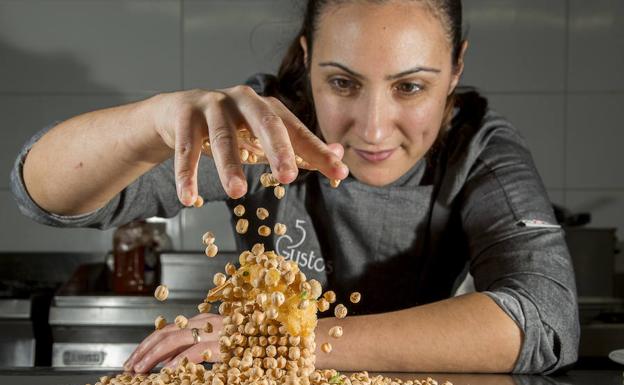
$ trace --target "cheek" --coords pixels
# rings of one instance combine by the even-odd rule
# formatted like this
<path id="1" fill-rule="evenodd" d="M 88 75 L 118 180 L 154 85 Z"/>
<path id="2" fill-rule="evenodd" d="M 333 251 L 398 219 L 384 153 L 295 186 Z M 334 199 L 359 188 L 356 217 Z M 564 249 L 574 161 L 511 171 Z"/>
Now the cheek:
<path id="1" fill-rule="evenodd" d="M 350 125 L 350 121 L 349 114 L 342 108 L 340 103 L 335 103 L 332 98 L 324 95 L 318 92 L 314 92 L 314 100 L 316 116 L 317 116 L 318 127 L 324 139 L 328 143 L 341 143 L 347 132 Z"/>
<path id="2" fill-rule="evenodd" d="M 435 99 L 430 102 L 419 106 L 405 109 L 402 115 L 403 129 L 404 134 L 411 145 L 413 155 L 419 155 L 428 150 L 435 140 L 440 130 L 444 109 L 444 103 L 441 104 Z"/>

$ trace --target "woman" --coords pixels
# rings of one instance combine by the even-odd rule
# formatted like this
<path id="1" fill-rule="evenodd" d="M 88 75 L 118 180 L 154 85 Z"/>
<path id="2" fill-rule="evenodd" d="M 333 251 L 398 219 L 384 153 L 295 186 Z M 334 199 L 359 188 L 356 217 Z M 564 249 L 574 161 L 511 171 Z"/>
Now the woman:
<path id="1" fill-rule="evenodd" d="M 573 272 L 561 228 L 539 225 L 555 223 L 554 215 L 528 151 L 515 129 L 487 108 L 485 100 L 473 92 L 457 94 L 456 87 L 461 76 L 467 44 L 461 37 L 461 5 L 459 0 L 309 1 L 301 30 L 284 59 L 277 77 L 257 76 L 246 85 L 215 91 L 196 90 L 157 95 L 136 103 L 77 116 L 37 135 L 25 146 L 13 174 L 13 189 L 25 214 L 50 225 L 108 227 L 155 215 L 170 217 L 194 203 L 199 194 L 208 200 L 227 200 L 233 208 L 246 193 L 244 204 L 250 213 L 260 206 L 268 208 L 274 219 L 289 226 L 288 235 L 261 240 L 252 230 L 238 241 L 245 250 L 258 241 L 273 244 L 278 252 L 298 262 L 307 276 L 316 278 L 344 299 L 354 290 L 362 291 L 362 304 L 353 307 L 355 315 L 342 320 L 320 319 L 317 346 L 325 340 L 328 327 L 340 323 L 346 331 L 330 355 L 317 353 L 317 366 L 348 370 L 509 372 L 548 373 L 572 364 L 576 359 L 579 333 Z M 170 326 L 147 337 L 127 361 L 126 369 L 144 373 L 160 362 L 174 365 L 184 355 L 197 362 L 205 348 L 217 349 L 220 315 L 200 315 L 191 320 L 190 329 L 211 320 L 216 329 L 195 345 L 190 332 Z M 235 129 L 248 127 L 259 139 L 274 175 L 289 187 L 286 198 L 278 201 L 257 182 L 265 167 L 241 167 Z M 465 266 L 473 276 L 477 292 L 451 298 L 456 285 L 465 275 Z M 298 174 L 294 154 L 300 155 L 320 172 Z M 202 141 L 209 136 L 214 160 L 200 156 Z M 338 189 L 331 188 L 327 178 L 344 180 Z"/>

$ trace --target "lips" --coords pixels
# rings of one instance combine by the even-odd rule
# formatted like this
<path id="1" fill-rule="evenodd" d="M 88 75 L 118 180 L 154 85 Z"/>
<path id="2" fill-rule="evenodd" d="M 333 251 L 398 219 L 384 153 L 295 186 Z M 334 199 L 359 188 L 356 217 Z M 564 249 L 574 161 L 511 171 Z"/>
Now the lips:
<path id="1" fill-rule="evenodd" d="M 353 150 L 362 158 L 370 162 L 381 162 L 387 159 L 394 153 L 395 149 L 379 151 L 367 151 L 355 149 Z"/>

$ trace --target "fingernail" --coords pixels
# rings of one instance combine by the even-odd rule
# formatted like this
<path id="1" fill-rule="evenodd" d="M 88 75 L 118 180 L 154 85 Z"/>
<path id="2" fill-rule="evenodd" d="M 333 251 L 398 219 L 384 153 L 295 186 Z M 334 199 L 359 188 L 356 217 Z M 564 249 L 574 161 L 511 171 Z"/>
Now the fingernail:
<path id="1" fill-rule="evenodd" d="M 181 200 L 183 204 L 188 206 L 192 204 L 192 194 L 190 190 L 185 188 L 182 190 L 181 199 Z"/>
<path id="2" fill-rule="evenodd" d="M 138 373 L 142 372 L 144 368 L 145 367 L 141 364 L 138 364 L 134 366 L 134 371 Z"/>
<path id="3" fill-rule="evenodd" d="M 236 189 L 241 189 L 245 187 L 245 181 L 240 178 L 241 177 L 235 176 L 233 177 L 232 177 L 228 183 L 228 188 L 231 192 L 232 191 Z"/>

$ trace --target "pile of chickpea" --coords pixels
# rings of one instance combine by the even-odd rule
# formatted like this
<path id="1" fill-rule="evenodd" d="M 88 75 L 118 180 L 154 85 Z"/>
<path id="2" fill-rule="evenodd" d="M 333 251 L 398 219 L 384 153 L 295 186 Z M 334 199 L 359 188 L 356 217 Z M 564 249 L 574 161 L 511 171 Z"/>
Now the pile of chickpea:
<path id="1" fill-rule="evenodd" d="M 308 280 L 297 264 L 270 250 L 266 250 L 264 244 L 258 243 L 240 254 L 238 267 L 230 262 L 225 265 L 225 273 L 216 273 L 213 278 L 214 288 L 209 291 L 205 299 L 198 307 L 199 313 L 208 313 L 215 302 L 220 302 L 218 310 L 223 317 L 223 329 L 220 333 L 219 352 L 203 351 L 204 361 L 210 361 L 215 354 L 219 354 L 220 363 L 215 363 L 209 371 L 201 364 L 194 364 L 184 357 L 175 368 L 162 368 L 159 373 L 133 375 L 128 373 L 120 374 L 113 378 L 103 376 L 96 385 L 136 384 L 141 385 L 345 385 L 438 385 L 434 379 L 404 381 L 362 372 L 346 375 L 333 370 L 315 370 L 316 354 L 315 329 L 317 325 L 317 312 L 326 312 L 336 301 L 336 294 L 332 291 L 322 292 L 321 283 L 313 279 Z M 273 188 L 277 199 L 284 198 L 285 191 L 272 174 L 266 173 L 261 176 L 261 184 L 266 188 Z M 249 222 L 245 217 L 245 206 L 239 205 L 232 210 L 237 217 L 236 231 L 242 235 L 248 230 Z M 208 232 L 202 237 L 206 255 L 212 258 L 218 254 L 214 233 Z M 347 316 L 348 310 L 344 304 L 335 304 L 334 317 L 341 319 Z M 154 295 L 159 301 L 167 300 L 168 288 L 162 285 L 156 288 Z M 342 326 L 333 326 L 328 333 L 334 339 L 341 338 L 344 332 Z M 174 321 L 176 326 L 183 329 L 188 326 L 188 319 L 180 314 Z M 269 217 L 269 211 L 260 207 L 255 214 L 262 222 Z M 161 315 L 155 321 L 156 330 L 166 327 L 167 321 Z M 272 230 L 282 236 L 286 231 L 286 226 L 277 222 Z M 257 231 L 262 236 L 269 236 L 272 228 L 262 224 Z M 320 345 L 320 351 L 328 355 L 333 350 L 330 342 Z M 360 293 L 354 292 L 349 299 L 355 305 L 361 301 Z M 203 331 L 210 333 L 214 332 L 212 323 L 207 322 Z M 453 385 L 447 382 L 443 385 Z"/>

